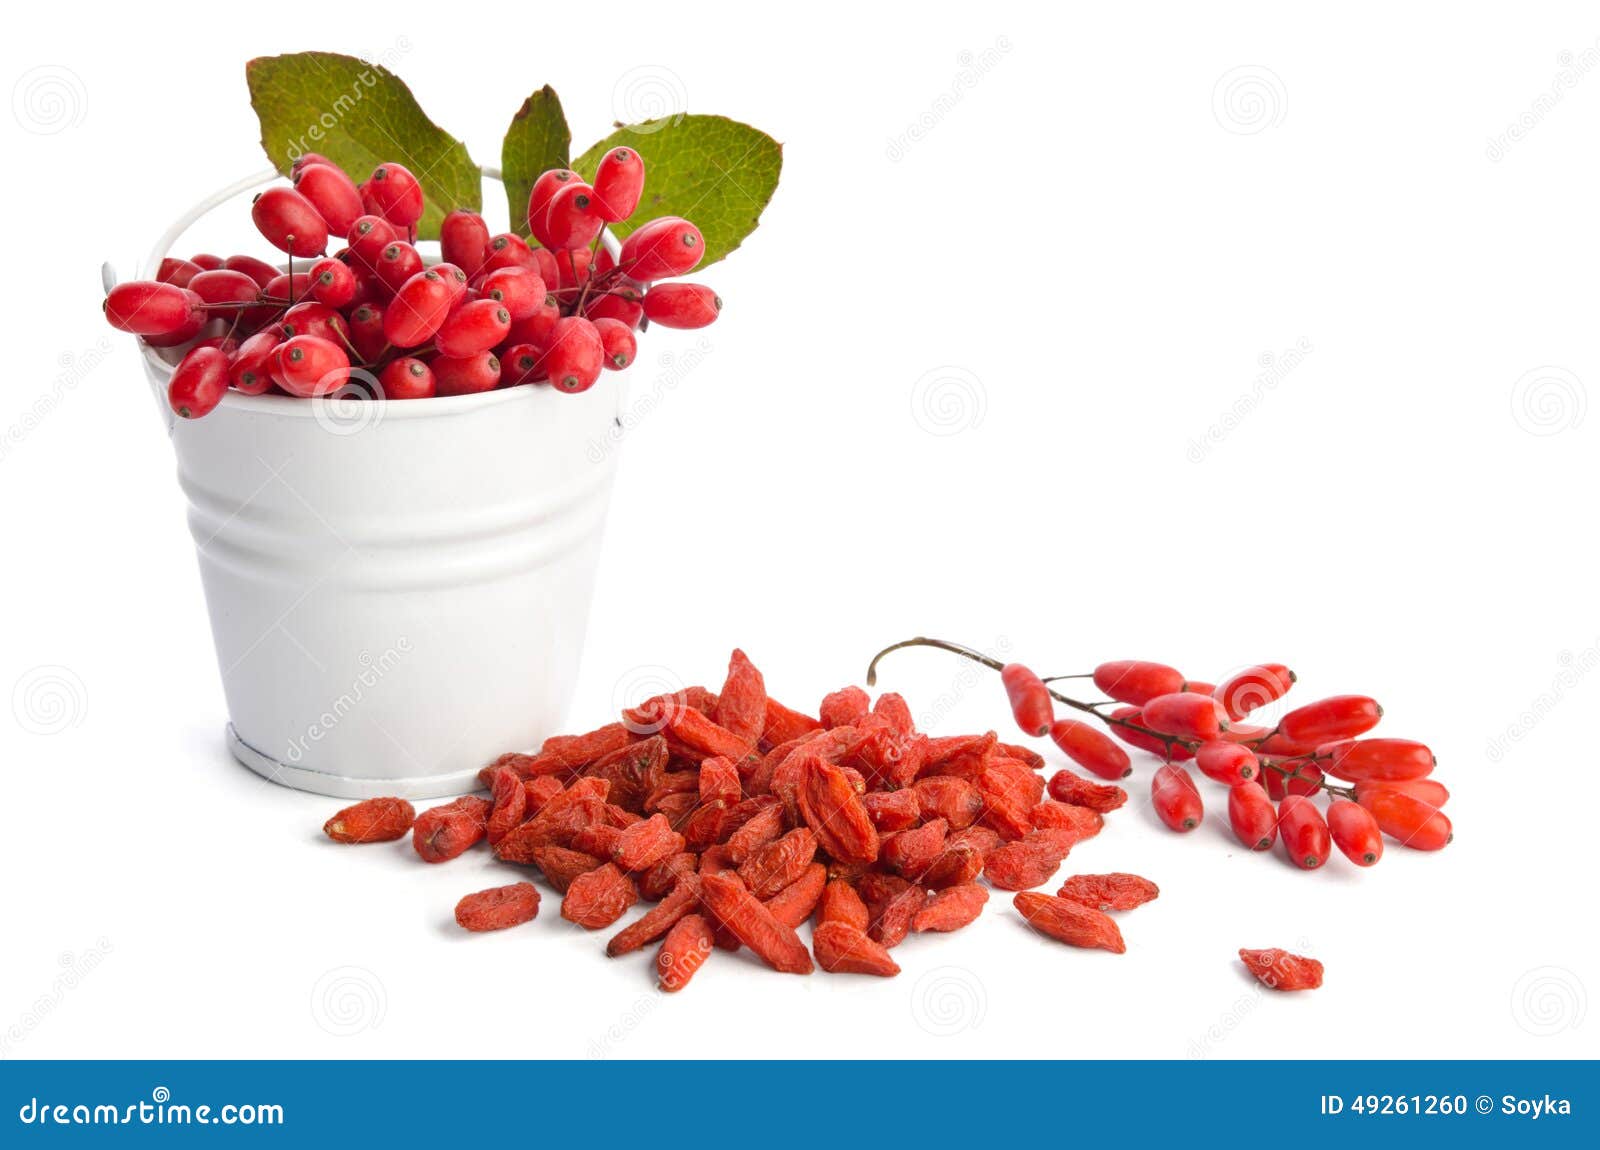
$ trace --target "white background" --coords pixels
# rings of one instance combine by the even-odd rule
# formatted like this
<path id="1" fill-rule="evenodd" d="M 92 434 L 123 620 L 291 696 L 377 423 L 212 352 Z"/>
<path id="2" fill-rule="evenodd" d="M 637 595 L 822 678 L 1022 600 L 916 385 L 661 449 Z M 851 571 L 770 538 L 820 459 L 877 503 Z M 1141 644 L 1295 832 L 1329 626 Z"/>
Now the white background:
<path id="1" fill-rule="evenodd" d="M 0 1033 L 7 1056 L 1596 1056 L 1593 773 L 1600 631 L 1594 596 L 1600 226 L 1600 20 L 1583 4 L 1407 14 L 1385 4 L 1296 19 L 1273 4 L 1061 12 L 996 3 L 769 17 L 680 6 L 541 6 L 538 15 L 393 2 L 381 9 L 279 4 L 269 14 L 167 4 L 159 25 L 139 9 L 34 9 L 4 42 L 8 324 L 4 400 L 0 767 L 4 804 Z M 318 833 L 337 803 L 264 784 L 225 756 L 222 703 L 181 496 L 130 339 L 111 339 L 98 314 L 100 260 L 131 269 L 169 219 L 208 191 L 263 166 L 241 71 L 245 57 L 311 47 L 385 55 L 433 117 L 493 163 L 505 120 L 534 86 L 559 89 L 580 146 L 643 110 L 716 111 L 759 125 L 785 143 L 784 181 L 757 234 L 706 277 L 728 302 L 703 363 L 627 436 L 572 726 L 604 722 L 618 679 L 651 664 L 715 686 L 735 643 L 758 660 L 775 695 L 810 709 L 884 644 L 921 631 L 994 647 L 1059 673 L 1118 657 L 1162 658 L 1205 678 L 1262 658 L 1291 663 L 1305 694 L 1368 691 L 1387 706 L 1386 730 L 1434 745 L 1458 834 L 1447 851 L 1307 874 L 1237 849 L 1215 802 L 1200 832 L 1172 836 L 1136 800 L 1068 861 L 1068 871 L 1137 870 L 1161 883 L 1160 901 L 1124 917 L 1126 956 L 1074 951 L 1030 936 L 1003 897 L 964 934 L 907 941 L 898 980 L 781 977 L 720 953 L 676 999 L 654 995 L 646 955 L 615 962 L 554 912 L 498 937 L 464 937 L 449 921 L 458 895 L 504 879 L 482 853 L 430 869 L 406 845 L 342 850 Z M 1000 688 L 927 651 L 898 656 L 885 676 L 920 712 L 955 694 L 939 733 L 1004 725 Z M 1327 986 L 1308 996 L 1258 994 L 1233 957 L 1239 945 L 1299 948 L 1327 962 Z M 645 393 L 661 352 L 691 346 L 692 333 L 649 333 L 631 385 Z"/>

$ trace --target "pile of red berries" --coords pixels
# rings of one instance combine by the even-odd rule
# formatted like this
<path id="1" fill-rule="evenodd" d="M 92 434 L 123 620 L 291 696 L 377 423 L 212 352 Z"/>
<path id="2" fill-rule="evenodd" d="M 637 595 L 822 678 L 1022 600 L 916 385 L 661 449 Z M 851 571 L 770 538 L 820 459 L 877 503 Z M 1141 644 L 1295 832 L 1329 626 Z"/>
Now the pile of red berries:
<path id="1" fill-rule="evenodd" d="M 275 186 L 254 198 L 251 217 L 264 238 L 289 257 L 286 270 L 250 256 L 163 259 L 156 280 L 119 284 L 103 302 L 108 323 L 157 347 L 192 345 L 172 375 L 168 399 L 178 416 L 197 419 L 214 409 L 230 387 L 246 394 L 278 393 L 307 398 L 334 394 L 390 399 L 454 396 L 546 381 L 565 393 L 587 391 L 605 369 L 621 370 L 636 358 L 635 331 L 648 321 L 672 328 L 701 328 L 716 319 L 722 301 L 705 285 L 657 282 L 690 272 L 703 258 L 704 239 L 692 223 L 676 216 L 653 219 L 629 233 L 615 258 L 604 243 L 604 228 L 633 216 L 644 188 L 644 162 L 635 150 L 617 146 L 600 159 L 592 185 L 568 168 L 546 171 L 529 195 L 528 222 L 536 247 L 512 232 L 493 236 L 476 212 L 453 210 L 441 224 L 441 261 L 430 265 L 414 243 L 424 209 L 423 187 L 405 166 L 384 162 L 360 185 L 323 155 L 305 154 L 292 166 L 293 187 Z M 344 238 L 348 245 L 327 256 L 330 237 Z M 295 259 L 315 261 L 297 271 Z"/>
<path id="2" fill-rule="evenodd" d="M 874 684 L 878 659 L 901 647 L 928 646 L 957 653 L 1000 672 L 1017 725 L 1032 737 L 1049 736 L 1075 764 L 1105 779 L 1121 779 L 1133 773 L 1129 754 L 1105 733 L 1163 760 L 1150 777 L 1151 808 L 1166 826 L 1181 833 L 1196 829 L 1204 818 L 1204 801 L 1186 762 L 1206 777 L 1227 787 L 1227 817 L 1235 837 L 1250 850 L 1268 851 L 1281 839 L 1288 859 L 1302 869 L 1315 869 L 1327 862 L 1335 846 L 1356 866 L 1372 866 L 1382 857 L 1385 836 L 1413 849 L 1439 850 L 1452 841 L 1452 824 L 1442 810 L 1450 792 L 1430 776 L 1437 760 L 1426 744 L 1400 738 L 1360 738 L 1377 725 L 1384 711 L 1372 697 L 1335 695 L 1288 711 L 1271 727 L 1243 722 L 1253 712 L 1282 698 L 1297 680 L 1290 668 L 1276 662 L 1249 667 L 1218 684 L 1191 680 L 1175 668 L 1151 661 L 1125 660 L 1102 663 L 1090 673 L 1042 678 L 1020 663 L 1003 663 L 960 644 L 920 637 L 888 647 L 873 659 L 865 681 Z M 1091 679 L 1107 699 L 1088 703 L 1062 694 L 1049 684 L 1073 677 Z M 1086 783 L 1064 771 L 1050 782 L 1051 793 L 1064 800 Z M 1096 720 L 1107 729 L 1054 714 L 1057 701 Z"/>

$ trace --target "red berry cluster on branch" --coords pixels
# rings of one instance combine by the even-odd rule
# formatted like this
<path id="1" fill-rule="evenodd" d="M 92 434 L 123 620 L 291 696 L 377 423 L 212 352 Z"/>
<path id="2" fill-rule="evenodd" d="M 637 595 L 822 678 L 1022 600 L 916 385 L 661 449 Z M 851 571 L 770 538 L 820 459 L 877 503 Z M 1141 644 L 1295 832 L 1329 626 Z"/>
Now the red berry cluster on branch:
<path id="1" fill-rule="evenodd" d="M 1235 837 L 1251 850 L 1268 851 L 1281 839 L 1288 859 L 1305 870 L 1323 866 L 1335 846 L 1356 866 L 1373 866 L 1382 857 L 1385 835 L 1412 849 L 1438 850 L 1452 840 L 1451 821 L 1440 809 L 1448 799 L 1448 789 L 1430 777 L 1436 758 L 1425 744 L 1398 738 L 1360 738 L 1376 725 L 1384 712 L 1374 699 L 1357 695 L 1334 696 L 1288 711 L 1272 728 L 1243 722 L 1252 712 L 1283 697 L 1297 678 L 1284 664 L 1255 665 L 1218 684 L 1190 680 L 1173 667 L 1144 660 L 1101 663 L 1092 673 L 1042 678 L 1020 663 L 1007 664 L 959 644 L 919 637 L 888 647 L 873 659 L 866 682 L 875 683 L 877 662 L 888 652 L 915 645 L 952 651 L 1000 672 L 1017 725 L 1030 736 L 1048 735 L 1075 764 L 1103 778 L 1120 779 L 1132 773 L 1130 755 L 1095 724 L 1054 715 L 1056 702 L 1090 716 L 1123 742 L 1162 759 L 1151 780 L 1151 806 L 1166 827 L 1185 833 L 1200 825 L 1205 811 L 1201 793 L 1186 763 L 1228 789 L 1227 816 Z M 1060 693 L 1049 684 L 1075 678 L 1089 678 L 1107 699 L 1088 703 Z"/>
<path id="2" fill-rule="evenodd" d="M 360 186 L 328 158 L 308 152 L 292 165 L 293 187 L 274 186 L 254 198 L 251 216 L 260 234 L 289 258 L 286 271 L 248 255 L 162 260 L 156 280 L 122 283 L 107 295 L 103 312 L 112 326 L 159 348 L 191 345 L 171 377 L 168 402 L 181 418 L 199 418 L 214 409 L 229 389 L 312 398 L 337 393 L 388 399 L 420 399 L 547 382 L 562 392 L 580 393 L 595 385 L 603 369 L 621 370 L 636 358 L 636 331 L 648 322 L 674 328 L 703 328 L 717 317 L 722 301 L 705 285 L 655 282 L 684 275 L 701 262 L 705 240 L 692 223 L 677 217 L 653 218 L 626 235 L 615 258 L 604 244 L 605 229 L 634 215 L 644 189 L 644 163 L 636 150 L 618 146 L 601 158 L 592 185 L 567 168 L 548 171 L 534 184 L 527 213 L 535 247 L 513 232 L 492 236 L 480 214 L 457 209 L 441 225 L 441 261 L 430 265 L 415 245 L 416 227 L 424 212 L 423 187 L 404 165 L 381 163 Z M 330 238 L 344 238 L 348 245 L 326 256 Z M 295 259 L 315 261 L 299 271 Z"/>

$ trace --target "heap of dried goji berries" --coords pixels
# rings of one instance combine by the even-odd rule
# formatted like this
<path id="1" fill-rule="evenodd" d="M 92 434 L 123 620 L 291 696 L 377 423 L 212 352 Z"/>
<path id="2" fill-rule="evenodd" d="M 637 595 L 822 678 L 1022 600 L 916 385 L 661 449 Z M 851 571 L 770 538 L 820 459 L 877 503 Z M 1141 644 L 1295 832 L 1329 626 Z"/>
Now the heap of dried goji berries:
<path id="1" fill-rule="evenodd" d="M 507 753 L 481 772 L 492 797 L 467 796 L 416 815 L 401 799 L 373 799 L 341 812 L 326 825 L 328 835 L 346 843 L 400 838 L 409 829 L 420 858 L 442 862 L 485 840 L 501 862 L 535 869 L 562 897 L 561 916 L 589 930 L 611 927 L 641 900 L 654 904 L 610 939 L 606 953 L 616 957 L 659 942 L 655 968 L 663 989 L 679 990 L 716 949 L 748 949 L 777 971 L 809 974 L 815 962 L 827 971 L 887 975 L 900 971 L 890 952 L 911 933 L 956 931 L 981 915 L 991 887 L 1016 892 L 1015 907 L 1038 932 L 1073 945 L 1123 952 L 1122 935 L 1107 911 L 1129 910 L 1157 896 L 1154 883 L 1126 874 L 1075 875 L 1055 895 L 1027 892 L 1051 880 L 1075 845 L 1099 832 L 1105 813 L 1124 805 L 1126 792 L 1061 770 L 1046 785 L 1041 755 L 1001 741 L 996 733 L 934 737 L 918 732 L 904 698 L 888 692 L 875 700 L 854 685 L 827 695 L 814 718 L 768 697 L 762 674 L 737 650 L 719 693 L 698 686 L 646 700 L 606 726 L 582 735 L 553 737 L 535 754 Z M 468 930 L 492 930 L 527 922 L 538 913 L 538 890 L 524 881 L 465 897 L 456 918 Z M 809 949 L 798 929 L 814 919 Z"/>

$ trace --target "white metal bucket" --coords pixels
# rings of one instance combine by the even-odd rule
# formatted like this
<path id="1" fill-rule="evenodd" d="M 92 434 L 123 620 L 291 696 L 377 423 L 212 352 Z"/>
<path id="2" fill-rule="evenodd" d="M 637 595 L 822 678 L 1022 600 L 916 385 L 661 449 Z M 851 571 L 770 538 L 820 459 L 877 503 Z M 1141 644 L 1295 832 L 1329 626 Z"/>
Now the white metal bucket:
<path id="1" fill-rule="evenodd" d="M 590 391 L 574 396 L 534 386 L 426 401 L 318 401 L 230 392 L 215 411 L 199 421 L 176 420 L 164 401 L 172 356 L 146 348 L 145 366 L 170 430 L 197 551 L 229 713 L 228 744 L 238 760 L 273 781 L 326 795 L 430 797 L 473 789 L 478 768 L 505 750 L 533 747 L 562 724 L 578 665 L 617 453 L 601 450 L 623 406 L 623 377 L 609 373 Z M 145 277 L 194 219 L 272 176 L 263 174 L 224 190 L 177 223 L 152 256 Z"/>

